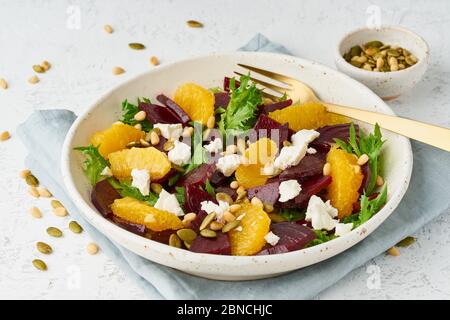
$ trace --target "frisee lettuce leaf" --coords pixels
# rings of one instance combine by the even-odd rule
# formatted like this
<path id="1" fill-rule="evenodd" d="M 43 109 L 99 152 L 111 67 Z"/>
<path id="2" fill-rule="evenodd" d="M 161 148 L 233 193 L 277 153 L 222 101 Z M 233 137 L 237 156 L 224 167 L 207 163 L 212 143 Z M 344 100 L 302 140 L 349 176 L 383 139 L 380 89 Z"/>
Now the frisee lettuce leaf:
<path id="1" fill-rule="evenodd" d="M 349 131 L 349 142 L 347 143 L 339 139 L 335 138 L 335 141 L 340 148 L 359 157 L 363 154 L 367 154 L 369 158 L 369 166 L 371 171 L 371 175 L 367 189 L 365 191 L 366 195 L 369 196 L 373 193 L 376 185 L 376 179 L 379 174 L 379 156 L 381 152 L 381 149 L 385 141 L 382 137 L 379 125 L 376 123 L 374 128 L 374 132 L 368 135 L 366 135 L 360 127 L 359 134 L 359 141 L 357 138 L 356 131 L 353 123 L 351 123 Z"/>
<path id="2" fill-rule="evenodd" d="M 313 240 L 306 245 L 306 247 L 310 247 L 321 244 L 327 242 L 336 238 L 337 237 L 333 234 L 328 234 L 328 232 L 324 230 L 313 230 L 316 235 L 316 239 Z"/>
<path id="3" fill-rule="evenodd" d="M 136 105 L 131 103 L 126 99 L 122 102 L 122 112 L 123 112 L 121 121 L 126 124 L 133 126 L 139 123 L 141 124 L 143 132 L 144 131 L 149 132 L 153 127 L 151 123 L 146 119 L 143 121 L 138 122 L 134 118 L 135 114 L 140 111 L 138 107 L 138 106 L 141 102 L 150 103 L 152 102 L 147 98 L 142 98 L 142 102 L 138 97 Z"/>
<path id="4" fill-rule="evenodd" d="M 295 221 L 301 220 L 305 218 L 305 214 L 304 211 L 302 211 L 295 209 L 280 209 L 278 213 L 281 216 L 285 219 L 290 222 Z"/>
<path id="5" fill-rule="evenodd" d="M 104 177 L 100 174 L 105 168 L 105 167 L 109 166 L 109 162 L 101 156 L 99 152 L 98 147 L 94 147 L 92 144 L 86 147 L 78 147 L 74 149 L 82 152 L 86 157 L 83 165 L 85 173 L 89 180 L 92 185 L 96 184 Z"/>
<path id="6" fill-rule="evenodd" d="M 158 195 L 150 191 L 150 194 L 147 196 L 142 195 L 142 194 L 138 188 L 131 186 L 131 183 L 128 181 L 118 181 L 117 179 L 113 178 L 108 178 L 108 181 L 114 189 L 116 189 L 121 196 L 124 197 L 131 197 L 141 201 L 144 201 L 150 204 L 150 205 L 154 206 L 156 202 L 158 199 Z"/>
<path id="7" fill-rule="evenodd" d="M 354 228 L 364 223 L 369 220 L 372 216 L 380 210 L 387 200 L 387 184 L 384 184 L 382 189 L 379 195 L 375 199 L 369 200 L 366 194 L 361 195 L 360 199 L 360 203 L 361 209 L 358 215 L 358 220 L 354 222 Z"/>
<path id="8" fill-rule="evenodd" d="M 262 103 L 262 91 L 256 87 L 255 83 L 250 83 L 250 77 L 244 75 L 240 77 L 240 84 L 239 88 L 236 88 L 235 83 L 235 79 L 234 77 L 230 79 L 230 91 L 231 93 L 230 100 L 225 112 L 221 114 L 221 118 L 219 122 L 219 127 L 222 132 L 229 130 L 237 132 L 241 131 L 245 131 L 253 127 L 256 121 L 257 110 L 259 105 Z"/>
<path id="9" fill-rule="evenodd" d="M 179 203 L 183 208 L 185 201 L 185 188 L 183 187 L 175 187 L 175 192 L 176 190 L 175 196 L 176 196 Z"/>

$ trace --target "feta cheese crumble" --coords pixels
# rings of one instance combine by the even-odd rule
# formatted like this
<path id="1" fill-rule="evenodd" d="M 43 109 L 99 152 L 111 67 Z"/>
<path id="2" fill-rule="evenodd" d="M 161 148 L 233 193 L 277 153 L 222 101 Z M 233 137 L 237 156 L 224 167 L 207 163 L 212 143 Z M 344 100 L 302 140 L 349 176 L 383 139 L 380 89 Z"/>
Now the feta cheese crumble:
<path id="1" fill-rule="evenodd" d="M 111 167 L 106 166 L 102 171 L 100 174 L 101 174 L 101 176 L 111 177 L 112 176 L 112 172 L 110 168 Z"/>
<path id="2" fill-rule="evenodd" d="M 265 235 L 264 238 L 266 241 L 268 243 L 273 246 L 275 246 L 278 242 L 280 239 L 280 237 L 276 235 L 271 231 Z"/>
<path id="3" fill-rule="evenodd" d="M 168 192 L 163 189 L 162 189 L 159 195 L 159 197 L 157 201 L 154 206 L 154 208 L 161 210 L 167 211 L 174 214 L 178 216 L 180 216 L 184 215 L 184 213 L 175 195 Z"/>
<path id="4" fill-rule="evenodd" d="M 204 148 L 210 153 L 214 153 L 216 154 L 223 149 L 223 143 L 221 139 L 219 138 L 215 138 L 215 140 L 211 141 L 209 144 L 204 146 Z"/>
<path id="5" fill-rule="evenodd" d="M 184 143 L 177 140 L 173 142 L 175 147 L 168 152 L 168 157 L 169 161 L 179 166 L 181 166 L 185 165 L 189 163 L 191 158 L 191 147 L 188 145 Z"/>
<path id="6" fill-rule="evenodd" d="M 316 154 L 317 152 L 318 151 L 314 148 L 310 147 L 308 149 L 307 147 L 306 153 L 311 155 L 312 154 Z"/>
<path id="7" fill-rule="evenodd" d="M 275 175 L 279 173 L 279 170 L 277 169 L 272 161 L 271 161 L 267 163 L 263 166 L 262 173 L 264 175 L 268 175 L 270 176 Z"/>
<path id="8" fill-rule="evenodd" d="M 352 230 L 353 226 L 353 223 L 337 223 L 335 229 L 335 235 L 338 236 L 342 236 L 348 233 Z"/>
<path id="9" fill-rule="evenodd" d="M 279 188 L 279 193 L 280 195 L 279 202 L 286 202 L 294 198 L 298 195 L 299 195 L 302 189 L 300 184 L 299 184 L 297 180 L 288 180 L 280 183 Z"/>
<path id="10" fill-rule="evenodd" d="M 241 163 L 241 156 L 236 154 L 232 154 L 230 155 L 226 155 L 218 159 L 216 166 L 219 171 L 220 171 L 227 177 L 231 176 Z"/>
<path id="11" fill-rule="evenodd" d="M 338 216 L 338 211 L 336 208 L 332 207 L 329 200 L 325 202 L 319 197 L 314 195 L 310 198 L 307 209 L 305 220 L 311 222 L 313 229 L 318 230 L 327 230 L 329 231 L 335 228 L 338 221 L 334 219 Z"/>
<path id="12" fill-rule="evenodd" d="M 148 170 L 146 169 L 132 169 L 131 173 L 132 179 L 132 183 L 131 185 L 136 188 L 138 188 L 142 195 L 147 196 L 150 194 L 150 175 Z"/>
<path id="13" fill-rule="evenodd" d="M 221 221 L 222 221 L 224 213 L 229 210 L 230 205 L 227 202 L 219 200 L 219 204 L 217 204 L 211 201 L 205 201 L 201 202 L 201 210 L 202 210 L 209 214 L 213 212 L 217 213 L 216 214 L 216 220 Z"/>
<path id="14" fill-rule="evenodd" d="M 158 123 L 154 125 L 154 128 L 158 128 L 160 131 L 162 136 L 167 139 L 178 140 L 182 134 L 183 130 L 182 124 L 166 124 Z"/>

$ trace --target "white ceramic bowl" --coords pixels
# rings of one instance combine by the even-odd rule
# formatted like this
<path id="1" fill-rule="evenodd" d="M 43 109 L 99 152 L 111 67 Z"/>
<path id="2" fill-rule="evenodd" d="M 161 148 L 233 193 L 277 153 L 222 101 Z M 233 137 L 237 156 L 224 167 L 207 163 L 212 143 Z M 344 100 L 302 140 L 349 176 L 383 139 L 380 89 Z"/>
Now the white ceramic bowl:
<path id="1" fill-rule="evenodd" d="M 106 128 L 121 117 L 121 103 L 125 98 L 132 99 L 143 96 L 153 98 L 161 92 L 171 96 L 179 84 L 187 82 L 195 82 L 205 87 L 221 86 L 225 75 L 232 76 L 238 62 L 261 67 L 297 78 L 309 84 L 325 101 L 356 106 L 388 114 L 393 114 L 392 110 L 377 96 L 366 87 L 352 79 L 336 71 L 313 62 L 290 56 L 277 54 L 236 52 L 237 53 L 214 54 L 185 60 L 156 68 L 126 82 L 107 93 L 93 104 L 75 122 L 67 135 L 62 154 L 62 172 L 66 188 L 71 198 L 88 221 L 106 236 L 130 250 L 152 261 L 192 274 L 212 279 L 233 280 L 243 280 L 270 277 L 313 264 L 331 257 L 358 243 L 379 226 L 392 212 L 399 203 L 408 187 L 412 166 L 412 155 L 409 140 L 403 137 L 387 131 L 382 132 L 387 141 L 384 147 L 386 165 L 385 179 L 389 185 L 388 201 L 384 208 L 366 223 L 346 235 L 324 244 L 298 251 L 277 255 L 240 257 L 236 256 L 225 256 L 194 253 L 149 240 L 122 229 L 104 218 L 97 212 L 90 200 L 91 187 L 82 170 L 83 157 L 74 147 L 88 144 L 92 133 Z"/>
<path id="2" fill-rule="evenodd" d="M 402 27 L 394 26 L 384 26 L 379 29 L 363 28 L 357 29 L 347 34 L 339 43 L 336 49 L 335 56 L 335 63 L 338 70 L 363 83 L 381 97 L 386 100 L 394 99 L 411 89 L 420 81 L 428 66 L 429 58 L 429 49 L 425 40 L 418 35 L 409 30 Z M 414 65 L 406 69 L 394 72 L 377 72 L 369 71 L 355 67 L 346 61 L 342 56 L 347 52 L 355 45 L 361 45 L 374 40 L 378 40 L 386 44 L 393 45 L 397 45 L 408 50 L 418 58 L 418 62 Z"/>

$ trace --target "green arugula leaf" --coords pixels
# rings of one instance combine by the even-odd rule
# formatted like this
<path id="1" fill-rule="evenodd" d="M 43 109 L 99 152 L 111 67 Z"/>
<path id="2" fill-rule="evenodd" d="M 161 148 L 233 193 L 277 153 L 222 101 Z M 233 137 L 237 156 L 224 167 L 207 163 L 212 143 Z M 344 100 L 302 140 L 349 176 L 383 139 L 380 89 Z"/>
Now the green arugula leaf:
<path id="1" fill-rule="evenodd" d="M 143 121 L 139 122 L 134 119 L 135 114 L 140 111 L 138 107 L 138 106 L 141 101 L 138 97 L 137 101 L 137 105 L 135 105 L 131 103 L 126 99 L 122 102 L 122 112 L 123 112 L 121 121 L 126 124 L 133 126 L 137 124 L 138 123 L 140 123 L 142 127 L 142 130 L 149 132 L 153 127 L 151 123 L 146 119 Z M 142 101 L 146 103 L 151 103 L 151 101 L 147 98 L 142 98 Z"/>
<path id="2" fill-rule="evenodd" d="M 305 217 L 305 212 L 303 211 L 298 210 L 294 209 L 280 209 L 278 213 L 281 216 L 285 219 L 290 222 L 294 221 L 303 220 Z"/>
<path id="3" fill-rule="evenodd" d="M 209 194 L 215 198 L 215 196 L 216 196 L 214 187 L 212 186 L 209 180 L 210 179 L 206 179 L 205 186 L 205 191 Z"/>
<path id="4" fill-rule="evenodd" d="M 314 231 L 316 235 L 316 239 L 312 240 L 311 242 L 306 245 L 306 247 L 310 247 L 321 244 L 327 242 L 336 238 L 337 237 L 333 234 L 328 234 L 328 232 L 324 230 L 312 230 Z"/>
<path id="5" fill-rule="evenodd" d="M 109 162 L 102 157 L 99 152 L 98 147 L 94 147 L 92 144 L 86 147 L 78 147 L 73 149 L 83 152 L 82 153 L 86 156 L 86 160 L 84 162 L 84 170 L 91 184 L 94 185 L 102 179 L 101 173 L 105 168 L 105 167 L 109 166 Z"/>
<path id="6" fill-rule="evenodd" d="M 175 195 L 176 196 L 178 201 L 181 206 L 184 206 L 185 200 L 185 188 L 183 187 L 175 187 L 176 192 Z"/>
<path id="7" fill-rule="evenodd" d="M 372 216 L 380 210 L 387 200 L 387 184 L 384 184 L 381 192 L 375 199 L 371 200 L 365 194 L 361 195 L 360 199 L 360 203 L 361 209 L 358 215 L 358 220 L 354 222 L 354 228 L 364 223 L 369 220 Z"/>
<path id="8" fill-rule="evenodd" d="M 262 91 L 256 87 L 254 83 L 250 83 L 250 76 L 240 76 L 240 84 L 239 88 L 235 88 L 235 78 L 230 78 L 230 87 L 231 95 L 230 100 L 225 112 L 221 114 L 221 118 L 219 122 L 219 128 L 224 134 L 227 130 L 244 131 L 252 128 L 256 121 L 256 116 L 258 107 L 262 102 Z"/>
<path id="9" fill-rule="evenodd" d="M 379 166 L 379 158 L 381 151 L 381 149 L 384 143 L 379 125 L 375 123 L 374 133 L 366 135 L 362 129 L 359 130 L 359 142 L 356 137 L 356 130 L 353 123 L 351 123 L 349 131 L 349 140 L 348 144 L 340 139 L 334 139 L 340 148 L 350 153 L 354 153 L 358 158 L 363 154 L 367 154 L 369 158 L 369 165 L 371 172 L 370 180 L 367 188 L 365 191 L 368 197 L 372 194 L 376 185 L 376 179 L 379 174 L 380 169 Z"/>
<path id="10" fill-rule="evenodd" d="M 147 196 L 142 195 L 142 194 L 138 188 L 133 187 L 129 181 L 119 181 L 114 178 L 108 178 L 108 181 L 114 189 L 116 189 L 122 197 L 131 197 L 141 201 L 144 201 L 148 203 L 153 206 L 154 206 L 156 202 L 158 199 L 158 195 L 150 191 L 150 194 Z"/>

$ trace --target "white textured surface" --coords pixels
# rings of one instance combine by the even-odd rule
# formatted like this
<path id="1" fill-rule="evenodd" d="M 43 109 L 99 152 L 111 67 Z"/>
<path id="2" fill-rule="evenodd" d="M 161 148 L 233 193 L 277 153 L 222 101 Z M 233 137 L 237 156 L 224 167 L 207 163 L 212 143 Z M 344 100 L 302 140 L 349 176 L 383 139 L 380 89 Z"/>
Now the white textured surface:
<path id="1" fill-rule="evenodd" d="M 0 90 L 0 131 L 10 130 L 13 135 L 12 139 L 0 145 L 0 294 L 0 298 L 59 299 L 65 298 L 132 299 L 145 298 L 140 288 L 133 283 L 101 252 L 93 257 L 84 252 L 89 239 L 86 234 L 74 235 L 67 231 L 63 239 L 50 239 L 45 232 L 46 226 L 55 225 L 67 230 L 68 218 L 57 218 L 50 214 L 48 200 L 35 200 L 26 194 L 26 186 L 18 177 L 25 153 L 19 141 L 14 136 L 15 127 L 33 110 L 43 108 L 67 108 L 80 112 L 101 93 L 128 78 L 150 68 L 149 57 L 154 54 L 164 63 L 193 54 L 234 49 L 242 45 L 258 31 L 283 44 L 296 55 L 333 66 L 333 49 L 338 40 L 346 31 L 366 23 L 369 1 L 259 1 L 259 6 L 253 1 L 147 1 L 130 1 L 125 4 L 118 1 L 20 1 L 15 2 L 0 0 L 0 20 L 2 24 L 0 31 L 0 76 L 9 82 L 10 88 L 6 91 Z M 401 251 L 401 257 L 380 256 L 352 273 L 320 295 L 319 299 L 342 298 L 450 298 L 450 236 L 450 216 L 448 212 L 416 233 L 419 242 Z M 412 1 L 378 1 L 382 23 L 400 24 L 419 32 L 429 43 L 431 50 L 430 67 L 423 81 L 411 92 L 390 103 L 398 114 L 450 127 L 450 64 L 448 59 L 450 46 L 445 33 L 450 27 L 448 16 L 450 5 L 449 1 Z M 33 245 L 40 240 L 52 244 L 56 252 L 45 259 L 50 267 L 47 272 L 37 272 L 29 263 L 37 255 Z M 33 74 L 31 66 L 45 59 L 51 61 L 52 69 L 41 77 L 41 82 L 33 86 L 25 81 Z M 380 289 L 369 289 L 366 283 L 372 279 L 368 273 L 380 270 Z M 31 218 L 28 211 L 33 204 L 43 209 L 45 218 L 39 220 Z M 196 19 L 205 23 L 205 29 L 189 29 L 184 25 L 187 19 Z M 145 42 L 147 50 L 139 52 L 128 49 L 127 42 Z M 117 77 L 111 76 L 111 68 L 117 64 L 128 70 L 124 75 Z M 66 26 L 76 26 L 70 16 L 80 10 L 80 29 L 71 29 Z M 102 26 L 107 23 L 111 24 L 116 31 L 110 35 L 105 33 Z M 80 287 L 76 286 L 79 273 Z"/>

